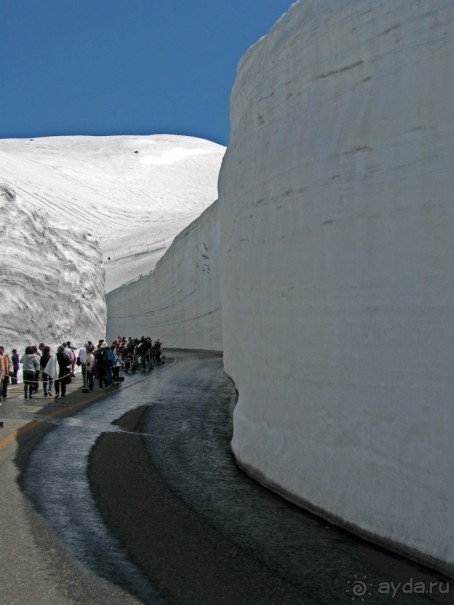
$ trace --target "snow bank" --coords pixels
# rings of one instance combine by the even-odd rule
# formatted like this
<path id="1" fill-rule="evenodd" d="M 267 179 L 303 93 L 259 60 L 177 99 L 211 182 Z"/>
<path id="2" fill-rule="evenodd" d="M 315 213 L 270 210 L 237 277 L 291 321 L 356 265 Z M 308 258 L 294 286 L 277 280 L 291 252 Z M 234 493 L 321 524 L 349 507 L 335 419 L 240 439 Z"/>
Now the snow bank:
<path id="1" fill-rule="evenodd" d="M 453 406 L 454 244 L 454 172 L 452 165 L 454 10 L 451 1 L 417 2 L 366 0 L 307 0 L 295 3 L 274 28 L 249 51 L 240 64 L 232 96 L 232 137 L 219 175 L 219 201 L 181 234 L 151 274 L 108 295 L 110 336 L 145 333 L 164 339 L 167 346 L 224 349 L 225 367 L 240 393 L 234 416 L 233 452 L 242 466 L 256 477 L 294 501 L 331 520 L 453 574 L 454 546 L 452 515 L 454 496 Z"/>
<path id="2" fill-rule="evenodd" d="M 21 199 L 11 187 L 0 183 L 0 238 L 2 242 L 0 249 L 1 303 L 1 343 L 8 352 L 17 347 L 22 354 L 25 346 L 43 341 L 53 346 L 69 340 L 77 346 L 83 345 L 87 338 L 94 341 L 105 335 L 106 309 L 104 294 L 104 272 L 98 244 L 92 237 L 75 228 L 66 228 L 54 223 L 46 212 L 32 207 Z"/>
<path id="3" fill-rule="evenodd" d="M 117 335 L 136 336 L 144 335 L 160 339 L 166 347 L 218 350 L 222 350 L 222 340 L 219 277 L 219 229 L 218 206 L 215 202 L 195 221 L 176 237 L 171 247 L 150 274 L 111 292 L 107 295 L 108 315 L 108 339 L 114 339 Z"/>
<path id="4" fill-rule="evenodd" d="M 221 235 L 221 291 L 225 366 L 240 394 L 234 417 L 233 452 L 242 465 L 291 498 L 336 521 L 410 551 L 452 572 L 454 563 L 454 448 L 453 433 L 454 353 L 452 329 L 454 325 L 454 174 L 453 165 L 454 9 L 451 1 L 418 2 L 367 0 L 305 0 L 294 4 L 286 15 L 241 61 L 231 99 L 232 136 L 218 182 Z"/>
<path id="5" fill-rule="evenodd" d="M 51 343 L 69 339 L 81 345 L 88 337 L 95 341 L 106 333 L 106 318 L 104 293 L 152 270 L 176 235 L 216 199 L 218 174 L 225 148 L 209 141 L 192 137 L 172 135 L 88 137 L 82 136 L 0 140 L 0 173 L 5 211 L 0 227 L 6 246 L 0 252 L 3 303 L 0 307 L 1 341 L 20 348 L 38 339 Z"/>
<path id="6" fill-rule="evenodd" d="M 179 232 L 202 213 L 217 197 L 217 182 L 220 165 L 225 151 L 223 146 L 199 138 L 174 135 L 124 136 L 79 136 L 0 140 L 0 178 L 6 185 L 15 189 L 28 206 L 46 210 L 59 224 L 76 226 L 93 235 L 100 243 L 105 264 L 107 292 L 151 270 Z"/>

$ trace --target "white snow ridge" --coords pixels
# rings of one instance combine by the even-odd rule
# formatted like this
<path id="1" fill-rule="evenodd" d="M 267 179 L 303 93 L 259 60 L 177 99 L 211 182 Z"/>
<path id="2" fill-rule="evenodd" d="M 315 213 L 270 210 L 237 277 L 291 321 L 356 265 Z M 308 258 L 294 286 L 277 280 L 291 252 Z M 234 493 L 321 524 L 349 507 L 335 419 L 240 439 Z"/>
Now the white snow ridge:
<path id="1" fill-rule="evenodd" d="M 80 136 L 0 140 L 0 183 L 2 187 L 2 242 L 6 243 L 0 251 L 1 284 L 3 300 L 0 315 L 2 345 L 20 348 L 44 340 L 52 345 L 68 338 L 80 346 L 86 338 L 97 339 L 106 334 L 105 292 L 152 270 L 175 236 L 217 198 L 217 179 L 225 148 L 212 142 L 191 137 L 168 135 L 85 137 Z"/>

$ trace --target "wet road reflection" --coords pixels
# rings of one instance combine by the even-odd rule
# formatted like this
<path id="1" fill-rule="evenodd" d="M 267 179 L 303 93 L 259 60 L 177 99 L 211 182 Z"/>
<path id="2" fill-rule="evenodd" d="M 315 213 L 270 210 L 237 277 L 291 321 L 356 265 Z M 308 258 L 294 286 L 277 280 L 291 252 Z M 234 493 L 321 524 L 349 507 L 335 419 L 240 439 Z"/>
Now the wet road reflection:
<path id="1" fill-rule="evenodd" d="M 167 367 L 157 368 L 149 375 L 131 377 L 122 388 L 80 412 L 75 416 L 51 421 L 58 427 L 46 435 L 33 452 L 23 478 L 24 491 L 80 565 L 89 569 L 92 573 L 135 593 L 148 602 L 163 603 L 142 573 L 132 564 L 116 539 L 110 535 L 98 511 L 89 486 L 87 475 L 87 466 L 90 451 L 101 433 L 122 430 L 111 423 L 134 407 L 150 403 L 149 393 L 152 381 L 159 382 L 158 373 Z M 101 602 L 114 602 L 109 588 L 102 584 L 96 587 Z M 123 594 L 118 602 L 125 603 Z M 131 602 L 141 602 L 131 598 Z"/>
<path id="2" fill-rule="evenodd" d="M 384 582 L 402 583 L 411 579 L 428 584 L 441 579 L 433 573 L 365 542 L 305 512 L 260 486 L 237 467 L 229 449 L 232 430 L 231 413 L 233 386 L 223 372 L 221 355 L 178 351 L 173 365 L 167 364 L 142 377 L 128 377 L 122 388 L 72 417 L 58 421 L 57 428 L 45 436 L 33 452 L 24 479 L 26 493 L 82 567 L 91 570 L 94 577 L 105 579 L 96 587 L 100 603 L 164 603 L 163 594 L 168 601 L 181 604 L 208 603 L 247 605 L 352 602 L 350 588 L 356 577 L 366 577 L 370 588 Z M 99 494 L 107 494 L 104 502 L 98 501 L 109 526 L 115 527 L 122 542 L 111 536 L 98 510 L 86 474 L 90 460 L 90 473 L 97 467 Z M 399 594 L 393 601 L 398 604 L 448 603 L 450 595 Z M 127 432 L 114 423 L 134 409 L 140 421 L 131 421 L 131 426 L 140 426 L 140 432 Z M 142 517 L 125 522 L 125 510 L 136 513 L 141 503 Z M 386 602 L 373 587 L 368 603 Z M 133 564 L 121 544 L 126 544 L 144 573 Z M 114 470 L 117 463 L 118 474 L 103 483 L 103 477 Z M 130 496 L 111 506 L 115 494 Z M 113 585 L 124 591 L 114 597 Z"/>

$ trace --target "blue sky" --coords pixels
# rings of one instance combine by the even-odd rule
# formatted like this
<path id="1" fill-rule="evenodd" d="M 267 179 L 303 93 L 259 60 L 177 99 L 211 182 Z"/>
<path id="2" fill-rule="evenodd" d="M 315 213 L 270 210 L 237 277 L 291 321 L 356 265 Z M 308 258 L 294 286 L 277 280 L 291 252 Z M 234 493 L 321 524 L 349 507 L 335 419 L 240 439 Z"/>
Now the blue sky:
<path id="1" fill-rule="evenodd" d="M 229 98 L 238 61 L 250 46 L 259 39 L 292 4 L 290 0 L 0 0 L 0 138 L 30 137 L 81 134 L 145 134 L 166 133 L 196 136 L 227 145 L 229 133 Z"/>

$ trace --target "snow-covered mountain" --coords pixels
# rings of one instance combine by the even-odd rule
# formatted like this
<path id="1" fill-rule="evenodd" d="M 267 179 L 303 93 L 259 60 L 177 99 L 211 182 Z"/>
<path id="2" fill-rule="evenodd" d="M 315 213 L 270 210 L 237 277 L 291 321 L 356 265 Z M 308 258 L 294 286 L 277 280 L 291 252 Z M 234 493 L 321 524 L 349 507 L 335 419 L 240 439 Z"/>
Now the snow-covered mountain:
<path id="1" fill-rule="evenodd" d="M 0 140 L 0 181 L 10 187 L 30 207 L 45 211 L 60 225 L 79 227 L 99 240 L 105 264 L 106 291 L 112 290 L 125 282 L 151 270 L 176 235 L 217 198 L 217 179 L 225 148 L 208 140 L 176 135 L 87 137 L 83 136 Z"/>
<path id="2" fill-rule="evenodd" d="M 217 197 L 217 179 L 225 148 L 209 141 L 186 136 L 150 135 L 151 136 L 67 137 L 0 140 L 0 175 L 2 219 L 0 225 L 3 245 L 0 251 L 0 275 L 2 292 L 0 344 L 22 348 L 41 340 L 54 344 L 69 338 L 79 344 L 85 339 L 103 337 L 106 327 L 105 290 L 110 290 L 151 271 L 177 234 L 203 212 Z"/>

